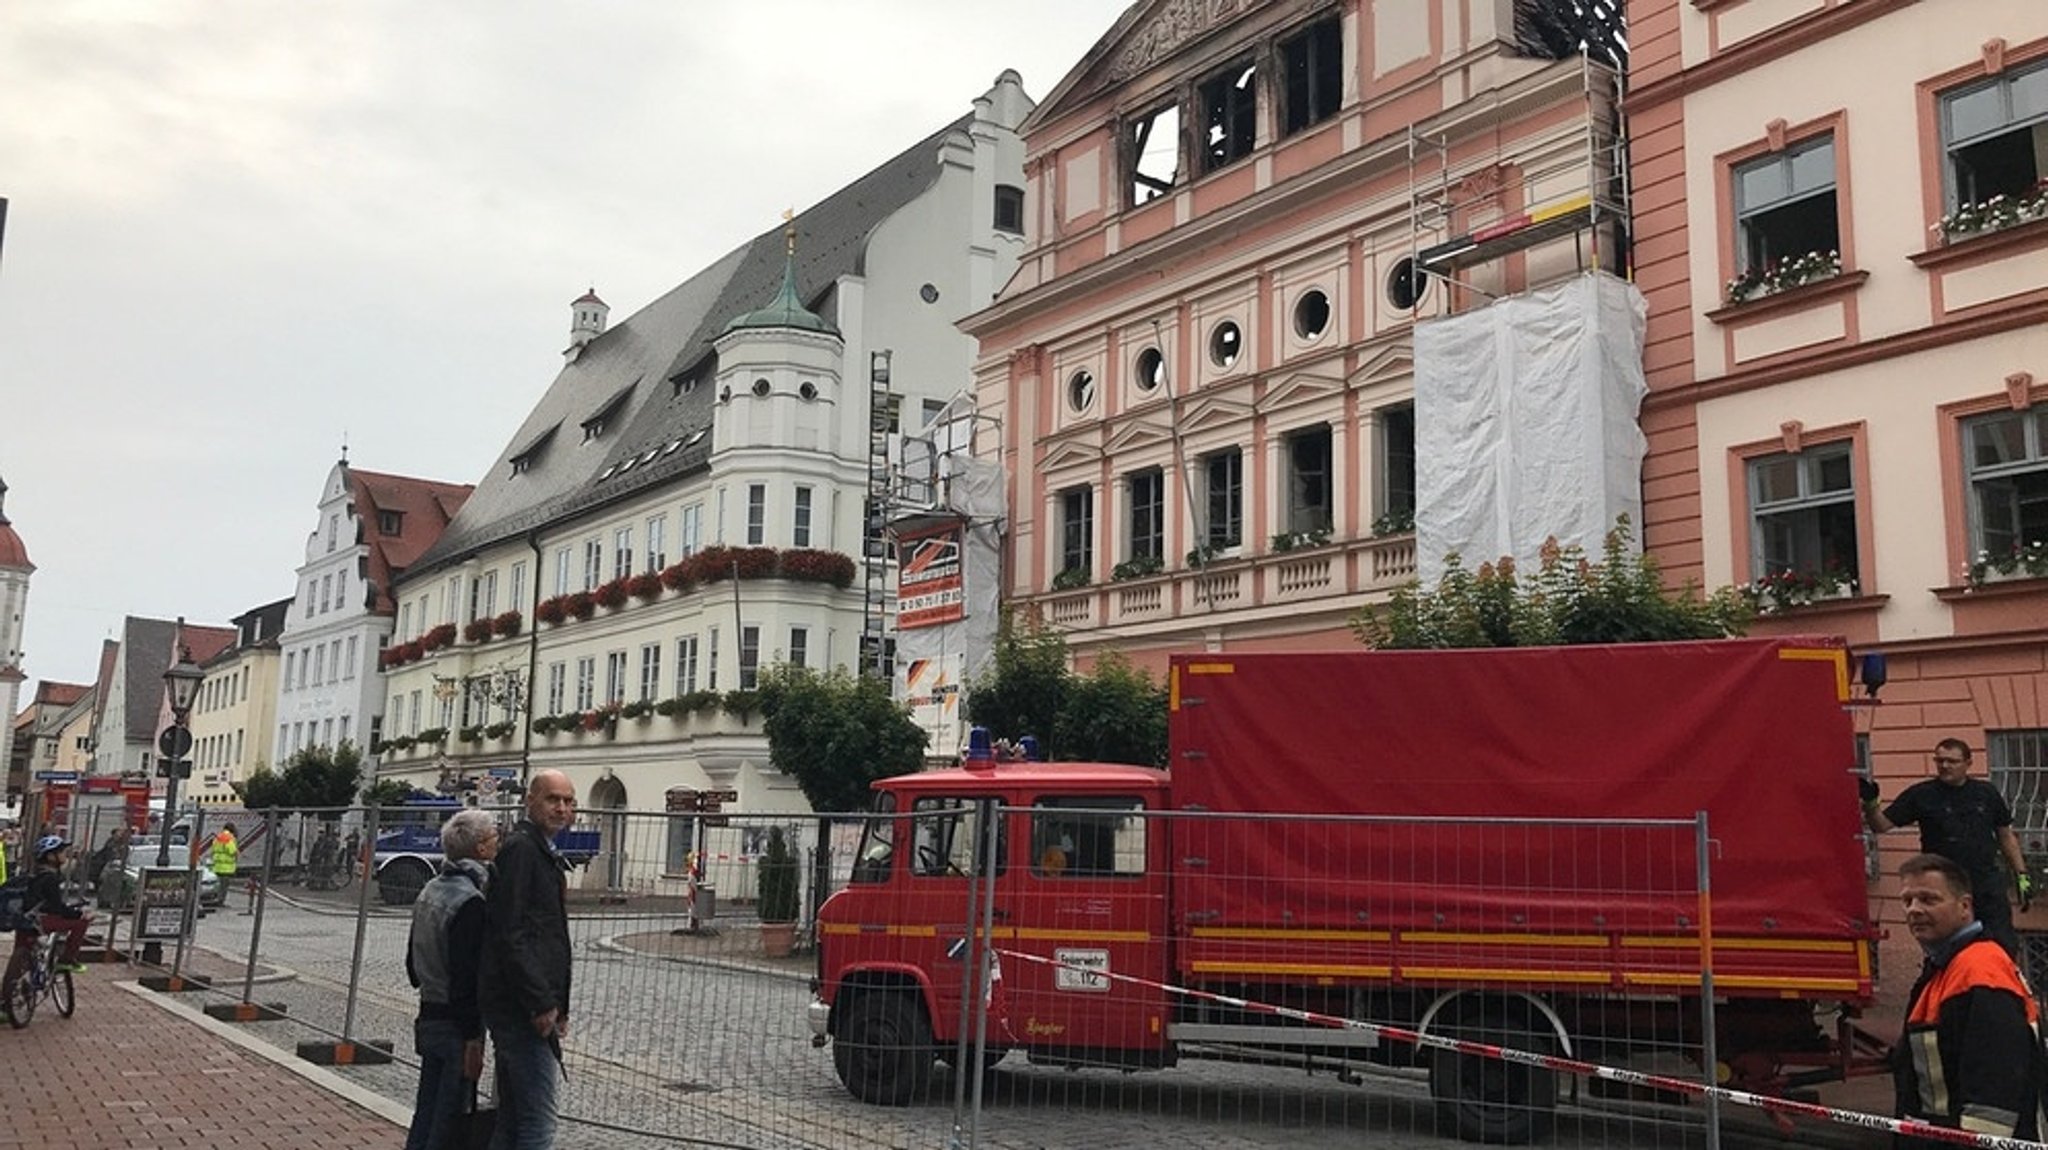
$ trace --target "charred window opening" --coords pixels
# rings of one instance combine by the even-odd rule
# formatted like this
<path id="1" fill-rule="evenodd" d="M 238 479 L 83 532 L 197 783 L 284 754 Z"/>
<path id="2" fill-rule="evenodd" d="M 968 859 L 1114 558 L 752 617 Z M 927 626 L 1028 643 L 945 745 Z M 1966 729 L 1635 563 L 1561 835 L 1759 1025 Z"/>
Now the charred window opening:
<path id="1" fill-rule="evenodd" d="M 1178 104 L 1170 104 L 1132 120 L 1127 129 L 1127 165 L 1130 172 L 1129 191 L 1131 207 L 1141 205 L 1171 190 L 1181 179 L 1180 156 L 1181 112 Z"/>
<path id="2" fill-rule="evenodd" d="M 1011 234 L 1022 234 L 1024 230 L 1024 190 L 1013 185 L 999 184 L 994 188 L 993 222 L 994 230 Z"/>
<path id="3" fill-rule="evenodd" d="M 1619 70 L 1626 68 L 1628 59 L 1627 32 L 1622 0 L 1515 0 L 1515 31 L 1518 44 L 1526 54 L 1548 59 L 1562 59 L 1581 54 Z"/>
<path id="4" fill-rule="evenodd" d="M 1200 85 L 1198 95 L 1203 118 L 1202 169 L 1204 173 L 1212 172 L 1250 154 L 1256 143 L 1257 110 L 1256 91 L 1256 65 L 1244 61 Z"/>
<path id="5" fill-rule="evenodd" d="M 1341 20 L 1329 19 L 1311 26 L 1295 37 L 1280 43 L 1280 56 L 1284 81 L 1284 111 L 1283 134 L 1292 135 L 1334 116 L 1341 105 L 1343 84 Z"/>

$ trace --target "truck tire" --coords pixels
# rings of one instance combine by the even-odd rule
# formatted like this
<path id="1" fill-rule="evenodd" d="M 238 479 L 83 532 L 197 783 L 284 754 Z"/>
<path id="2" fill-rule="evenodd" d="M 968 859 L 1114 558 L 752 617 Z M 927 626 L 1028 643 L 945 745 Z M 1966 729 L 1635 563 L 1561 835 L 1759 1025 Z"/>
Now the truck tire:
<path id="1" fill-rule="evenodd" d="M 935 1059 L 930 1027 L 921 1002 L 910 994 L 893 991 L 866 991 L 858 994 L 846 1009 L 833 1044 L 835 1070 L 846 1089 L 856 1098 L 869 1104 L 903 1106 L 923 1097 L 928 1090 Z"/>
<path id="2" fill-rule="evenodd" d="M 421 890 L 432 876 L 428 867 L 417 859 L 402 858 L 391 861 L 378 871 L 377 879 L 381 901 L 388 906 L 409 905 L 416 900 Z"/>
<path id="3" fill-rule="evenodd" d="M 1429 1084 L 1441 1124 L 1450 1126 L 1460 1140 L 1489 1144 L 1525 1144 L 1547 1138 L 1554 1124 L 1557 1089 L 1554 1071 L 1445 1050 L 1431 1050 Z M 1545 1054 L 1554 1052 L 1555 1044 L 1548 1035 L 1504 1034 L 1502 1027 L 1492 1025 L 1484 1036 L 1467 1033 L 1463 1037 Z"/>

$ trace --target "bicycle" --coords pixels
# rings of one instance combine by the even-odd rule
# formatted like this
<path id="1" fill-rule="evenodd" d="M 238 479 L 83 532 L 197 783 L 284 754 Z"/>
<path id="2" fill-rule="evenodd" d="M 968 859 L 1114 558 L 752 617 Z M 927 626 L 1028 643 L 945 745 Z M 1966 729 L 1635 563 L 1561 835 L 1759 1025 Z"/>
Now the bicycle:
<path id="1" fill-rule="evenodd" d="M 4 1008 L 11 1026 L 18 1030 L 28 1026 L 42 998 L 49 997 L 61 1017 L 73 1017 L 76 1006 L 75 988 L 71 971 L 60 969 L 56 959 L 57 934 L 34 930 L 34 939 L 25 947 L 18 946 L 8 965 L 14 976 L 7 981 Z"/>

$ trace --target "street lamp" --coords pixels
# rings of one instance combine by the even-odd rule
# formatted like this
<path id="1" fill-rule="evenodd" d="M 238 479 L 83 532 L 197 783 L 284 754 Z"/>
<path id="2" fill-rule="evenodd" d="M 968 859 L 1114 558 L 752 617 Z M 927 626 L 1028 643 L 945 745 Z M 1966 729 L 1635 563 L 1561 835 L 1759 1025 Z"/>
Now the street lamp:
<path id="1" fill-rule="evenodd" d="M 175 818 L 179 780 L 189 773 L 191 763 L 183 757 L 191 750 L 192 740 L 188 726 L 189 713 L 206 673 L 193 661 L 189 648 L 181 646 L 178 661 L 165 671 L 163 678 L 173 721 L 159 739 L 159 772 L 167 778 L 164 818 L 159 830 L 158 867 L 168 866 L 171 831 Z"/>

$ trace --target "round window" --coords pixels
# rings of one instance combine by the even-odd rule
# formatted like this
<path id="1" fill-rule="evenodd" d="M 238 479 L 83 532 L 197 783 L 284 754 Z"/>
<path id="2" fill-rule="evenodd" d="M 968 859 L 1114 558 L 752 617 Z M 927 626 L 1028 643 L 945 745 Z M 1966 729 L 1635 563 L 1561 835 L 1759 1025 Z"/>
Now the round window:
<path id="1" fill-rule="evenodd" d="M 818 390 L 814 383 L 807 381 L 800 383 L 799 394 L 804 401 L 812 401 L 817 398 Z"/>
<path id="2" fill-rule="evenodd" d="M 769 395 L 771 388 L 770 382 L 764 378 L 755 380 L 752 386 L 752 394 L 757 397 L 765 397 Z"/>
<path id="3" fill-rule="evenodd" d="M 1095 390 L 1095 382 L 1090 372 L 1084 370 L 1075 372 L 1068 382 L 1068 398 L 1071 409 L 1077 412 L 1086 411 L 1092 403 Z"/>
<path id="4" fill-rule="evenodd" d="M 1331 304 L 1328 296 L 1320 289 L 1311 289 L 1303 294 L 1297 302 L 1294 311 L 1294 327 L 1298 336 L 1307 341 L 1313 341 L 1319 338 L 1327 331 L 1331 317 Z"/>
<path id="5" fill-rule="evenodd" d="M 1211 360 L 1217 367 L 1228 368 L 1234 365 L 1242 354 L 1243 335 L 1240 327 L 1235 321 L 1225 320 L 1213 329 L 1209 342 L 1209 352 Z"/>
<path id="6" fill-rule="evenodd" d="M 1407 310 L 1416 307 L 1426 295 L 1430 281 L 1430 274 L 1413 259 L 1404 257 L 1395 265 L 1388 278 L 1386 291 L 1389 302 L 1397 309 Z"/>
<path id="7" fill-rule="evenodd" d="M 1135 364 L 1136 376 L 1136 386 L 1143 392 L 1152 392 L 1165 382 L 1165 369 L 1163 355 L 1157 348 L 1149 347 L 1140 352 Z"/>

